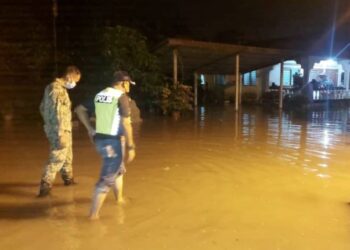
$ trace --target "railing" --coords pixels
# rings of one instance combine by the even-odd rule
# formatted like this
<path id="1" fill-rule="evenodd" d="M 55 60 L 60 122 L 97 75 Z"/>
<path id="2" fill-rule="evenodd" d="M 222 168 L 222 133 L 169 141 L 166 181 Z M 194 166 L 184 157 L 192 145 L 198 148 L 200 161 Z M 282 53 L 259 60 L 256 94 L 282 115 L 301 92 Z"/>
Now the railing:
<path id="1" fill-rule="evenodd" d="M 312 95 L 312 97 L 314 101 L 331 100 L 344 100 L 349 99 L 350 101 L 350 90 L 341 89 L 327 90 L 323 89 L 325 90 L 313 90 Z M 283 91 L 283 96 L 289 95 L 290 96 L 297 95 L 295 94 L 299 94 L 303 91 L 301 90 L 296 90 L 292 88 L 284 88 Z M 269 90 L 268 92 L 277 94 L 279 90 L 277 89 L 272 89 L 274 90 Z"/>
<path id="2" fill-rule="evenodd" d="M 313 93 L 313 100 L 337 100 L 350 99 L 350 90 L 314 90 Z"/>

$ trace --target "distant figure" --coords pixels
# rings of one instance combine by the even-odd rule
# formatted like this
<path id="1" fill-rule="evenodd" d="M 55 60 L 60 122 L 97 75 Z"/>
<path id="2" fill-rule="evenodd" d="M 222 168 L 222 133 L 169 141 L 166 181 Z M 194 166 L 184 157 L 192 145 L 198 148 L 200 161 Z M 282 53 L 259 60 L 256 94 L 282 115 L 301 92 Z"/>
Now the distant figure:
<path id="1" fill-rule="evenodd" d="M 293 76 L 293 84 L 295 89 L 301 89 L 303 87 L 304 83 L 303 79 L 300 74 L 296 72 Z"/>
<path id="2" fill-rule="evenodd" d="M 276 85 L 275 82 L 272 82 L 271 87 L 270 85 L 269 89 L 274 90 L 278 90 L 279 88 L 280 87 Z"/>
<path id="3" fill-rule="evenodd" d="M 50 145 L 50 152 L 49 159 L 41 178 L 40 187 L 38 196 L 41 197 L 46 196 L 49 194 L 58 171 L 60 173 L 65 185 L 69 185 L 74 184 L 72 166 L 72 139 L 71 102 L 67 90 L 75 87 L 81 76 L 81 74 L 78 68 L 74 66 L 69 66 L 62 77 L 56 79 L 46 87 L 40 106 L 40 112 L 44 122 L 44 130 Z"/>
<path id="4" fill-rule="evenodd" d="M 313 88 L 313 90 L 320 90 L 320 82 L 316 81 L 318 80 L 312 79 L 312 81 L 310 82 Z"/>
<path id="5" fill-rule="evenodd" d="M 334 85 L 333 81 L 326 75 L 319 75 L 321 86 L 322 86 L 326 89 L 329 90 L 333 90 L 335 86 Z"/>

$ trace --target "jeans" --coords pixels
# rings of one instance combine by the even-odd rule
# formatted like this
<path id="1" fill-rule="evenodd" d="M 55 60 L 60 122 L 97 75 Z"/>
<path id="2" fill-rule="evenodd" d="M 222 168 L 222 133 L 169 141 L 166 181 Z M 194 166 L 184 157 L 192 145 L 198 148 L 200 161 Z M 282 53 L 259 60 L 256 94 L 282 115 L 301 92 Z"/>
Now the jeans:
<path id="1" fill-rule="evenodd" d="M 99 192 L 107 193 L 114 184 L 115 186 L 115 180 L 122 168 L 123 159 L 123 155 L 122 144 L 120 139 L 96 139 L 95 142 L 96 148 L 103 160 L 103 162 L 99 180 L 96 185 L 96 191 Z"/>

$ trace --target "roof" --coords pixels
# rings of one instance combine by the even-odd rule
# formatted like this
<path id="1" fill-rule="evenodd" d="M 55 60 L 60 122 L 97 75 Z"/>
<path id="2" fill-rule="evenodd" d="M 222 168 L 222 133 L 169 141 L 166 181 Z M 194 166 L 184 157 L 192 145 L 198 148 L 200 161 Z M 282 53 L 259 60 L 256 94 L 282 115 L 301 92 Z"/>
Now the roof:
<path id="1" fill-rule="evenodd" d="M 164 71 L 170 74 L 173 72 L 173 50 L 175 47 L 178 51 L 178 69 L 179 75 L 183 75 L 184 78 L 192 76 L 194 72 L 205 74 L 234 74 L 235 70 L 235 55 L 240 54 L 240 72 L 244 73 L 280 63 L 282 61 L 300 58 L 302 56 L 306 53 L 298 51 L 276 49 L 230 44 L 199 41 L 191 40 L 170 38 L 165 41 L 156 49 L 156 53 L 159 57 Z"/>

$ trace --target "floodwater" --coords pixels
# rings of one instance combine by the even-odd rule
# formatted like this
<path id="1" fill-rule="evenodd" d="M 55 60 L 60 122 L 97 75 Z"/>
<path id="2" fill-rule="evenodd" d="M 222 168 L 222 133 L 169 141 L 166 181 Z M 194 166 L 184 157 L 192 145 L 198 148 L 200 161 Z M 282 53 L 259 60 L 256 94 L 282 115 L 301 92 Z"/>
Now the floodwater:
<path id="1" fill-rule="evenodd" d="M 128 203 L 122 206 L 116 204 L 111 192 L 101 211 L 101 220 L 91 222 L 87 218 L 92 192 L 99 173 L 100 159 L 86 135 L 83 127 L 75 122 L 74 133 L 74 170 L 78 185 L 71 187 L 64 187 L 58 175 L 50 198 L 36 198 L 40 175 L 48 154 L 48 145 L 41 128 L 40 122 L 2 122 L 0 128 L 0 249 L 46 249 L 55 250 L 95 249 L 148 250 L 166 249 L 173 250 L 205 250 L 218 249 L 257 250 L 350 249 L 350 111 L 315 111 L 299 117 L 292 114 L 264 111 L 258 108 L 244 109 L 236 114 L 231 105 L 224 108 L 199 108 L 194 117 L 183 117 L 178 121 L 160 117 L 147 117 L 142 124 L 136 127 L 137 157 L 127 168 L 125 179 L 125 195 Z"/>

